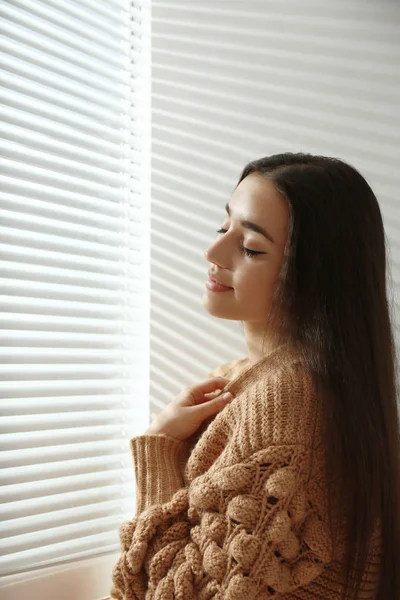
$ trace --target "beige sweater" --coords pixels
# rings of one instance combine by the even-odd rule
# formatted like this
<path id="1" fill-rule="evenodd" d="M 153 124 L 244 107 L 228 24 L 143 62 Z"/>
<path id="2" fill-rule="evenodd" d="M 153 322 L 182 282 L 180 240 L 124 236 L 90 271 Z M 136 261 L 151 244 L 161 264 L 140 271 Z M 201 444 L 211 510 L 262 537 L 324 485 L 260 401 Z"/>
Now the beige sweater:
<path id="1" fill-rule="evenodd" d="M 323 413 L 310 375 L 298 360 L 285 344 L 257 362 L 244 358 L 220 366 L 208 375 L 223 375 L 231 379 L 223 391 L 231 390 L 236 397 L 187 441 L 180 441 L 166 435 L 141 435 L 131 439 L 137 494 L 136 515 L 120 525 L 121 556 L 113 568 L 111 598 L 121 600 L 135 599 L 156 600 L 251 600 L 255 599 L 316 600 L 339 599 L 342 583 L 338 573 L 343 544 L 333 551 L 327 519 L 327 506 L 323 474 Z M 374 598 L 381 551 L 378 527 L 360 598 Z"/>

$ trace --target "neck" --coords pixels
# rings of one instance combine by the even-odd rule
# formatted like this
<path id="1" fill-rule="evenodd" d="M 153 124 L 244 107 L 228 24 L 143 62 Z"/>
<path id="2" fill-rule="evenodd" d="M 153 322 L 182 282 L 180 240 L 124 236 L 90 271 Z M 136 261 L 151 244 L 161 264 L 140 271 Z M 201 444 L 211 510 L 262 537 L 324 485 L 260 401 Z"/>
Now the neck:
<path id="1" fill-rule="evenodd" d="M 246 321 L 243 323 L 249 360 L 254 362 L 273 351 L 278 345 L 272 336 L 268 336 L 268 333 L 265 334 L 263 327 L 258 324 Z"/>

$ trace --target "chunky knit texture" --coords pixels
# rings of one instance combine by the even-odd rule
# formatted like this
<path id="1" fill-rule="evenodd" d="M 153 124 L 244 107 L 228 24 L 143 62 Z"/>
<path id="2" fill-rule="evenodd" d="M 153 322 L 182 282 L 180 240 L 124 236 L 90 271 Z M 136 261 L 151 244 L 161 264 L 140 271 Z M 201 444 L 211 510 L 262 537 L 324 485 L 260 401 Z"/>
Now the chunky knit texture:
<path id="1" fill-rule="evenodd" d="M 137 493 L 136 513 L 132 519 L 121 524 L 120 531 L 121 556 L 113 568 L 111 598 L 119 600 L 210 600 L 265 600 L 339 600 L 343 585 L 340 573 L 344 534 L 334 549 L 328 523 L 326 489 L 324 483 L 324 445 L 322 404 L 318 399 L 312 378 L 286 344 L 259 360 L 240 359 L 220 366 L 208 376 L 222 375 L 231 379 L 224 391 L 231 390 L 235 398 L 215 416 L 207 420 L 191 439 L 180 441 L 166 435 L 140 435 L 130 440 L 135 472 Z M 381 554 L 380 530 L 377 526 L 359 598 L 374 599 Z"/>

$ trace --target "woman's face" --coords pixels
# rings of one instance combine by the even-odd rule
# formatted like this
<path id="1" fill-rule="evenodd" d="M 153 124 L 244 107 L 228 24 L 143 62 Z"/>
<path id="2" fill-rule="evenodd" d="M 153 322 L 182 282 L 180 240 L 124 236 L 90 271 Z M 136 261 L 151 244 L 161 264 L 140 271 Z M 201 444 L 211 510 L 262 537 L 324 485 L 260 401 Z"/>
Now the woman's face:
<path id="1" fill-rule="evenodd" d="M 255 172 L 244 178 L 235 190 L 229 203 L 229 209 L 220 225 L 223 230 L 205 252 L 206 258 L 210 264 L 210 271 L 226 285 L 233 288 L 226 292 L 213 291 L 206 288 L 203 297 L 203 305 L 210 314 L 217 317 L 263 324 L 267 318 L 277 277 L 282 263 L 287 234 L 289 212 L 286 200 L 277 190 L 272 182 L 264 176 Z M 248 221 L 265 230 L 266 234 L 253 230 L 245 223 L 240 221 Z M 254 255 L 248 255 L 243 247 L 258 253 Z"/>

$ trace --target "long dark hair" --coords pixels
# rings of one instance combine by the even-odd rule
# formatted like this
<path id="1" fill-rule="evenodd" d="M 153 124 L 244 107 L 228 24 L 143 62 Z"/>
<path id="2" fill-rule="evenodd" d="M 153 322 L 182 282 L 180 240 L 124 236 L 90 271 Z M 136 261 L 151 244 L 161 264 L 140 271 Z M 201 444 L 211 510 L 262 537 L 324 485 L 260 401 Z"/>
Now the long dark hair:
<path id="1" fill-rule="evenodd" d="M 396 353 L 393 330 L 393 307 L 388 298 L 389 273 L 386 237 L 378 201 L 367 181 L 356 169 L 340 159 L 301 153 L 282 153 L 252 161 L 245 166 L 237 184 L 254 171 L 269 178 L 289 204 L 289 233 L 280 275 L 278 279 L 266 330 L 273 331 L 278 343 L 290 340 L 298 347 L 309 370 L 330 394 L 326 395 L 327 434 L 326 442 L 328 497 L 342 503 L 346 516 L 346 552 L 344 560 L 345 589 L 342 598 L 358 598 L 361 583 L 376 522 L 380 523 L 383 548 L 377 600 L 400 599 L 400 431 L 397 401 Z"/>

